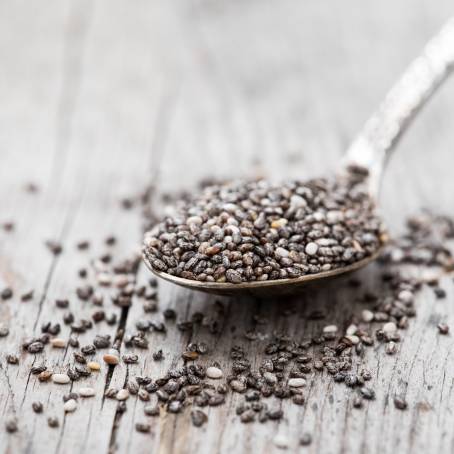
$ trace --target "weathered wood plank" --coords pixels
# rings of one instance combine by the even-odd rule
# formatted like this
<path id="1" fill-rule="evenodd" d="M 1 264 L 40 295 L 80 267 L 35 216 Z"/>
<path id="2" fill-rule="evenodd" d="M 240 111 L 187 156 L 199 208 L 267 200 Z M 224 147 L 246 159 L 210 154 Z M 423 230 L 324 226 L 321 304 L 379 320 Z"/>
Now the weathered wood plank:
<path id="1" fill-rule="evenodd" d="M 345 146 L 401 70 L 451 12 L 447 1 L 387 1 L 366 6 L 355 0 L 338 5 L 288 0 L 280 2 L 144 2 L 100 1 L 95 3 L 75 1 L 53 2 L 51 8 L 7 1 L 0 6 L 0 121 L 0 221 L 11 218 L 18 222 L 15 234 L 0 233 L 0 283 L 14 286 L 17 294 L 30 287 L 37 289 L 32 303 L 0 302 L 0 318 L 11 324 L 11 335 L 1 341 L 0 399 L 1 419 L 15 411 L 20 418 L 20 432 L 12 436 L 0 429 L 0 446 L 7 452 L 38 452 L 43 445 L 52 451 L 179 452 L 275 451 L 272 441 L 276 433 L 288 435 L 291 450 L 296 450 L 300 434 L 310 432 L 314 440 L 306 452 L 400 452 L 453 451 L 454 435 L 451 411 L 453 381 L 452 338 L 437 336 L 435 325 L 439 318 L 454 323 L 452 279 L 443 282 L 449 296 L 445 303 L 436 301 L 428 291 L 418 299 L 418 313 L 394 358 L 379 349 L 367 352 L 367 366 L 376 372 L 377 399 L 363 411 L 352 410 L 351 392 L 323 376 L 313 377 L 307 390 L 308 403 L 300 408 L 283 403 L 286 419 L 280 423 L 241 425 L 234 413 L 237 395 L 224 407 L 209 409 L 209 422 L 202 430 L 191 427 L 188 409 L 183 416 L 163 415 L 153 421 L 152 435 L 137 434 L 133 424 L 145 420 L 142 402 L 129 398 L 127 413 L 116 417 L 116 402 L 100 399 L 107 377 L 105 368 L 92 382 L 98 397 L 86 402 L 55 431 L 48 428 L 44 417 L 31 413 L 32 400 L 45 400 L 47 412 L 61 415 L 62 388 L 38 382 L 27 374 L 33 357 L 22 354 L 20 366 L 5 366 L 4 356 L 15 351 L 25 333 L 38 332 L 42 322 L 54 316 L 53 298 L 73 293 L 78 268 L 85 264 L 85 257 L 73 249 L 77 239 L 87 237 L 100 246 L 107 233 L 119 236 L 118 257 L 128 253 L 140 240 L 140 220 L 136 214 L 120 211 L 118 199 L 152 178 L 162 192 L 192 185 L 202 177 L 248 176 L 261 172 L 273 178 L 302 178 L 333 169 Z M 330 286 L 287 302 L 223 301 L 222 331 L 214 337 L 204 328 L 183 334 L 171 325 L 167 334 L 151 333 L 149 355 L 137 365 L 116 367 L 110 385 L 120 387 L 137 373 L 157 377 L 170 367 L 181 363 L 180 354 L 190 340 L 207 341 L 211 351 L 202 361 L 219 361 L 225 370 L 230 369 L 229 350 L 236 343 L 247 344 L 249 357 L 260 364 L 264 341 L 246 342 L 242 334 L 253 326 L 253 315 L 259 314 L 269 320 L 261 329 L 267 335 L 278 329 L 303 337 L 319 331 L 321 323 L 305 319 L 311 308 L 325 307 L 329 320 L 343 327 L 351 313 L 358 310 L 355 290 Z M 452 165 L 450 115 L 454 92 L 449 83 L 429 106 L 401 144 L 386 178 L 383 196 L 385 217 L 397 232 L 406 214 L 423 205 L 450 210 L 452 188 L 445 169 Z M 161 285 L 159 297 L 161 310 L 173 306 L 181 321 L 197 311 L 217 314 L 213 299 Z M 68 364 L 71 353 L 47 351 L 40 357 L 55 369 Z M 65 254 L 54 259 L 43 246 L 44 239 L 64 239 Z M 125 327 L 130 331 L 144 314 L 138 300 L 129 312 Z M 398 412 L 391 401 L 395 392 L 404 392 L 411 406 L 406 413 Z M 21 190 L 27 180 L 37 181 L 43 189 L 33 197 Z M 90 307 L 71 298 L 76 317 L 90 316 Z M 114 335 L 116 329 L 102 325 L 80 338 L 87 343 L 96 332 Z M 380 285 L 373 267 L 362 274 L 371 287 Z M 153 362 L 150 352 L 163 347 L 165 361 Z M 139 282 L 149 279 L 144 267 L 139 272 Z M 282 315 L 283 307 L 293 308 L 292 316 Z"/>

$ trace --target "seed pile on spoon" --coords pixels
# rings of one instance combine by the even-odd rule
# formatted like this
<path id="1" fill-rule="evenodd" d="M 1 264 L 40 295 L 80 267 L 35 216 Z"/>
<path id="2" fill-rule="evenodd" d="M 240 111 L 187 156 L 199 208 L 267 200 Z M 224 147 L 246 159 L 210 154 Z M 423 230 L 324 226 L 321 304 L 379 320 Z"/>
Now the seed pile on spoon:
<path id="1" fill-rule="evenodd" d="M 181 205 L 176 215 L 165 219 L 146 234 L 144 242 L 144 256 L 153 269 L 186 279 L 210 282 L 239 284 L 243 282 L 262 281 L 297 278 L 309 274 L 315 274 L 347 266 L 374 254 L 383 242 L 384 229 L 376 212 L 374 202 L 368 195 L 365 184 L 352 174 L 348 177 L 328 179 L 315 179 L 304 182 L 288 182 L 281 185 L 274 185 L 266 181 L 236 182 L 206 188 L 199 197 Z"/>

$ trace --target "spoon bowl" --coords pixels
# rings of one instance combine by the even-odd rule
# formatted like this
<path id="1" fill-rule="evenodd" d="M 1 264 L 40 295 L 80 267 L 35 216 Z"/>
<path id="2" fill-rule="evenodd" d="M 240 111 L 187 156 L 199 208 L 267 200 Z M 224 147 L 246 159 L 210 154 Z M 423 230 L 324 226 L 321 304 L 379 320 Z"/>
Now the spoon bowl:
<path id="1" fill-rule="evenodd" d="M 381 246 L 371 255 L 349 265 L 328 271 L 312 274 L 308 274 L 297 278 L 262 281 L 245 282 L 237 284 L 228 283 L 205 282 L 194 280 L 186 279 L 155 270 L 151 265 L 146 256 L 144 256 L 144 261 L 146 265 L 157 277 L 165 280 L 173 284 L 190 289 L 221 296 L 247 296 L 265 297 L 291 295 L 299 293 L 301 288 L 310 284 L 319 282 L 324 279 L 331 279 L 352 273 L 364 267 L 376 259 L 381 254 L 388 239 L 383 238 Z"/>
<path id="2" fill-rule="evenodd" d="M 388 93 L 376 112 L 371 116 L 346 152 L 340 171 L 341 175 L 347 173 L 354 168 L 365 176 L 368 193 L 373 201 L 377 201 L 383 171 L 398 140 L 423 106 L 447 77 L 454 66 L 454 19 L 451 19 L 426 45 L 421 53 L 410 65 L 401 77 Z M 370 255 L 360 260 L 333 270 L 312 274 L 307 274 L 297 278 L 262 281 L 241 282 L 237 284 L 231 283 L 206 282 L 182 278 L 154 269 L 144 251 L 144 261 L 155 275 L 174 284 L 191 289 L 219 295 L 235 296 L 242 295 L 265 296 L 275 296 L 296 293 L 304 286 L 310 283 L 319 283 L 323 280 L 350 273 L 367 265 L 379 256 L 387 240 L 386 235 L 381 235 L 379 247 Z"/>

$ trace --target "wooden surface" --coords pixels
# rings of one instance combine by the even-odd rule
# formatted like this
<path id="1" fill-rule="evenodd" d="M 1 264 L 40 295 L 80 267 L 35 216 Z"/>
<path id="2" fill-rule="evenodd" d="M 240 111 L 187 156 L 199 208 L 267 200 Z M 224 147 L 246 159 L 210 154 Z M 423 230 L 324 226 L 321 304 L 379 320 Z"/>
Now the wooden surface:
<path id="1" fill-rule="evenodd" d="M 332 170 L 347 145 L 404 67 L 453 10 L 449 1 L 390 0 L 368 3 L 358 0 L 335 2 L 205 0 L 181 1 L 60 0 L 32 2 L 5 0 L 0 5 L 0 222 L 14 220 L 17 229 L 9 234 L 0 231 L 0 287 L 12 285 L 16 297 L 0 304 L 0 322 L 9 326 L 12 334 L 0 340 L 0 451 L 9 453 L 138 452 L 278 452 L 272 441 L 277 434 L 288 436 L 290 451 L 317 453 L 405 453 L 452 452 L 454 448 L 454 369 L 452 336 L 439 337 L 435 327 L 440 319 L 454 324 L 453 279 L 443 281 L 449 299 L 437 303 L 428 290 L 417 301 L 418 316 L 412 321 L 396 356 L 386 356 L 381 347 L 367 350 L 366 363 L 373 372 L 377 399 L 360 411 L 352 409 L 352 391 L 323 375 L 310 378 L 305 407 L 282 403 L 286 418 L 279 423 L 241 425 L 234 411 L 239 395 L 222 407 L 209 409 L 209 422 L 201 429 L 193 428 L 188 413 L 152 419 L 152 434 L 137 434 L 134 424 L 145 420 L 142 402 L 129 398 L 127 412 L 119 416 L 116 401 L 101 398 L 106 384 L 122 387 L 129 377 L 140 374 L 156 377 L 171 365 L 181 364 L 180 354 L 189 341 L 206 341 L 211 349 L 202 362 L 218 361 L 228 371 L 230 346 L 243 343 L 254 363 L 259 365 L 266 340 L 247 342 L 242 334 L 253 327 L 256 313 L 269 321 L 259 329 L 268 336 L 276 330 L 307 338 L 329 322 L 345 327 L 351 314 L 359 311 L 355 290 L 334 283 L 288 301 L 221 300 L 222 309 L 213 298 L 162 284 L 159 288 L 159 309 L 174 308 L 182 321 L 199 310 L 218 318 L 222 331 L 214 338 L 204 327 L 189 334 L 170 326 L 167 334 L 151 333 L 149 357 L 128 368 L 120 364 L 111 376 L 104 370 L 89 379 L 98 396 L 85 402 L 56 429 L 47 428 L 46 417 L 31 412 L 32 401 L 44 401 L 47 415 L 56 415 L 63 421 L 62 396 L 70 388 L 40 383 L 29 372 L 31 364 L 44 361 L 57 371 L 73 361 L 68 351 L 49 351 L 36 356 L 22 353 L 18 347 L 24 336 L 39 332 L 42 323 L 57 316 L 53 299 L 68 296 L 77 317 L 90 316 L 91 307 L 74 296 L 77 271 L 93 254 L 104 252 L 103 239 L 111 233 L 120 238 L 114 255 L 125 256 L 141 242 L 140 215 L 122 210 L 118 199 L 135 193 L 151 180 L 161 192 L 194 186 L 200 178 L 249 176 L 260 173 L 271 178 L 306 177 Z M 382 197 L 385 217 L 394 233 L 400 231 L 405 215 L 425 206 L 452 212 L 453 137 L 451 124 L 454 90 L 452 81 L 443 88 L 403 139 L 387 173 Z M 128 332 L 143 315 L 140 304 L 131 306 L 124 324 Z M 64 253 L 54 258 L 42 243 L 51 238 L 64 243 Z M 80 338 L 87 343 L 97 332 L 114 336 L 117 328 L 101 324 Z M 405 393 L 410 406 L 404 413 L 395 409 L 391 397 L 397 392 Z M 19 432 L 10 436 L 4 430 L 4 419 L 11 414 L 19 418 Z M 380 284 L 374 266 L 361 273 L 370 288 Z M 323 322 L 308 321 L 306 315 L 320 306 L 329 314 Z M 89 254 L 76 251 L 75 242 L 88 237 L 95 245 Z M 21 303 L 18 296 L 28 288 L 36 289 L 33 301 Z M 41 190 L 33 196 L 22 189 L 29 180 L 37 183 Z M 312 433 L 313 441 L 309 447 L 297 446 L 303 432 Z M 20 366 L 5 364 L 7 353 L 20 353 Z M 151 361 L 151 352 L 162 347 L 166 359 L 160 363 Z M 150 276 L 143 265 L 137 275 L 140 283 Z M 68 327 L 63 327 L 63 338 L 69 335 Z M 121 311 L 107 304 L 107 311 Z"/>

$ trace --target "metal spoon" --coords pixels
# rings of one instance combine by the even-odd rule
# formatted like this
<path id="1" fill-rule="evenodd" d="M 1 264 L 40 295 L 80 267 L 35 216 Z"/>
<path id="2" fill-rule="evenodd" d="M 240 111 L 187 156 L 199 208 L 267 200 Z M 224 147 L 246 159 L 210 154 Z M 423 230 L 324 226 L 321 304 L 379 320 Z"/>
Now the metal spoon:
<path id="1" fill-rule="evenodd" d="M 341 173 L 350 166 L 361 167 L 368 170 L 368 187 L 371 197 L 376 199 L 379 193 L 381 178 L 391 153 L 399 139 L 421 108 L 447 77 L 454 64 L 454 17 L 427 43 L 422 52 L 410 65 L 401 77 L 388 93 L 376 112 L 368 120 L 362 130 L 347 150 L 340 169 Z M 320 273 L 305 275 L 299 278 L 248 282 L 238 284 L 226 283 L 204 282 L 182 278 L 154 270 L 144 255 L 144 261 L 155 275 L 172 283 L 195 290 L 221 295 L 238 295 L 242 294 L 261 295 L 274 295 L 294 293 L 302 286 L 309 283 L 351 272 L 363 267 L 377 258 L 382 250 L 378 250 L 375 254 L 348 266 Z"/>

